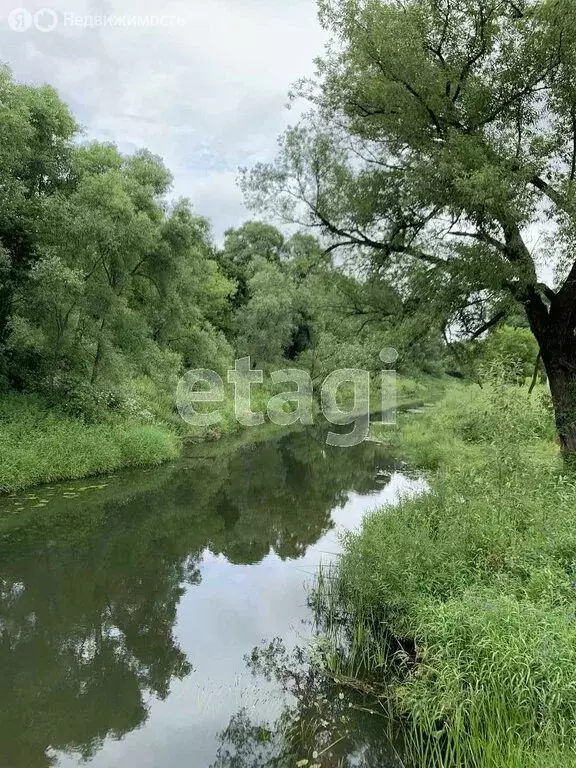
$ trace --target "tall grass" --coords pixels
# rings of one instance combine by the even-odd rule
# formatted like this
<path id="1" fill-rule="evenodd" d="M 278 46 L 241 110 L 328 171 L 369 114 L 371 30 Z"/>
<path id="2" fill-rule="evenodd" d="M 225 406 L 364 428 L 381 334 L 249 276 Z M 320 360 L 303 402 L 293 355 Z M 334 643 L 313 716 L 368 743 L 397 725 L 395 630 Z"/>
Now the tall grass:
<path id="1" fill-rule="evenodd" d="M 243 428 L 236 419 L 231 386 L 227 390 L 227 396 L 220 409 L 221 421 L 212 427 L 195 427 L 182 420 L 176 410 L 174 396 L 162 391 L 147 377 L 131 380 L 123 408 L 116 411 L 102 408 L 90 418 L 73 414 L 34 395 L 11 394 L 0 397 L 0 493 L 12 492 L 41 483 L 89 476 L 124 468 L 153 465 L 177 458 L 180 453 L 182 439 L 205 440 L 238 433 Z M 268 389 L 255 390 L 251 409 L 264 413 L 271 393 Z"/>
<path id="2" fill-rule="evenodd" d="M 439 407 L 400 426 L 397 438 L 399 449 L 416 464 L 432 467 L 430 492 L 368 516 L 360 533 L 347 536 L 344 555 L 334 573 L 320 578 L 316 598 L 327 639 L 326 659 L 344 673 L 382 690 L 396 717 L 405 723 L 407 765 L 453 767 L 512 768 L 519 766 L 574 766 L 576 754 L 576 479 L 562 466 L 554 440 L 554 427 L 546 393 L 542 390 L 529 397 L 525 390 L 497 380 L 483 387 L 454 387 Z"/>
<path id="3" fill-rule="evenodd" d="M 4 397 L 0 402 L 0 492 L 10 492 L 43 482 L 83 477 L 127 467 L 157 464 L 177 457 L 179 450 L 179 441 L 167 427 L 124 417 L 112 418 L 103 423 L 88 424 L 81 420 L 67 415 L 56 409 L 47 408 L 43 402 L 35 398 L 14 395 Z"/>

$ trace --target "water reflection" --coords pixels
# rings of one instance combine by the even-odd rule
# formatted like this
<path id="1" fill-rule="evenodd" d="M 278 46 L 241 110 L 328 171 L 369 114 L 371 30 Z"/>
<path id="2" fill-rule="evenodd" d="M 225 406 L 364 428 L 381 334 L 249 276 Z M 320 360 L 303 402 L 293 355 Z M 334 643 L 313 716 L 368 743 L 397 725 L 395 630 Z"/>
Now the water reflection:
<path id="1" fill-rule="evenodd" d="M 0 767 L 41 768 L 54 764 L 73 765 L 78 758 L 103 760 L 102 765 L 144 766 L 147 738 L 158 740 L 155 729 L 139 729 L 142 749 L 134 759 L 113 750 L 112 743 L 143 725 L 158 701 L 174 699 L 191 720 L 179 723 L 179 743 L 168 743 L 161 753 L 162 764 L 207 766 L 213 759 L 222 722 L 208 717 L 197 697 L 203 674 L 230 676 L 252 644 L 245 627 L 257 621 L 269 637 L 276 635 L 277 619 L 262 612 L 267 584 L 274 592 L 265 596 L 279 612 L 298 613 L 285 598 L 299 593 L 289 562 L 302 559 L 313 543 L 326 540 L 338 514 L 355 494 L 363 496 L 380 493 L 394 468 L 380 446 L 369 442 L 348 450 L 328 447 L 311 431 L 302 431 L 230 453 L 224 447 L 200 448 L 202 456 L 152 471 L 135 473 L 92 484 L 85 481 L 30 494 L 45 499 L 47 505 L 36 509 L 37 499 L 8 499 L 0 511 Z M 272 566 L 281 579 L 266 577 Z M 207 718 L 199 730 L 197 719 Z"/>
<path id="2" fill-rule="evenodd" d="M 297 766 L 312 768 L 402 768 L 401 745 L 395 742 L 392 725 L 383 707 L 376 698 L 340 685 L 325 675 L 316 672 L 316 666 L 311 664 L 306 648 L 297 648 L 289 654 L 279 638 L 268 645 L 254 650 L 247 662 L 254 674 L 276 682 L 289 697 L 280 714 L 274 721 L 254 719 L 245 708 L 238 711 L 219 735 L 220 741 L 216 759 L 210 768 L 293 768 Z"/>

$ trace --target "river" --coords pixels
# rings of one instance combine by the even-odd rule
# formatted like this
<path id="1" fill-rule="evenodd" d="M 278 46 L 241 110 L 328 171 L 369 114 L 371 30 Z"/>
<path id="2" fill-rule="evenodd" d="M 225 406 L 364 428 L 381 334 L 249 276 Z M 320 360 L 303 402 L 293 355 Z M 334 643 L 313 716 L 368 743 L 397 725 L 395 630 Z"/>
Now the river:
<path id="1" fill-rule="evenodd" d="M 242 748 L 234 738 L 230 724 L 272 722 L 281 714 L 286 701 L 277 686 L 248 670 L 245 656 L 264 641 L 280 638 L 288 649 L 306 642 L 312 630 L 307 590 L 319 564 L 332 562 L 340 550 L 339 532 L 357 527 L 366 513 L 404 493 L 420 490 L 423 484 L 390 456 L 385 446 L 370 441 L 348 449 L 326 446 L 321 430 L 299 430 L 231 450 L 224 442 L 193 446 L 186 458 L 164 467 L 49 486 L 0 500 L 0 768 L 68 768 L 82 764 L 95 768 L 199 768 L 277 764 L 257 761 L 246 739 Z M 365 765 L 351 758 L 349 765 Z"/>

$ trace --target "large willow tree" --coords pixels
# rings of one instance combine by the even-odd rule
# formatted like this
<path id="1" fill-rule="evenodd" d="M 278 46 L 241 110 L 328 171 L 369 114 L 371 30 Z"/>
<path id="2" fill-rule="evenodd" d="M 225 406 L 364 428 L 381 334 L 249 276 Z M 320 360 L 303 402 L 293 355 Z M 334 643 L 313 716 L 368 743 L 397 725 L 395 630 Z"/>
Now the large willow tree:
<path id="1" fill-rule="evenodd" d="M 272 166 L 258 166 L 244 178 L 251 204 L 317 228 L 332 238 L 332 247 L 351 246 L 371 256 L 372 267 L 395 278 L 423 302 L 430 319 L 477 337 L 507 313 L 523 306 L 549 377 L 560 439 L 565 452 L 576 451 L 576 2 L 566 0 L 320 0 L 320 18 L 332 37 L 313 81 L 299 84 L 298 92 L 314 102 L 309 119 L 283 136 L 279 158 Z"/>

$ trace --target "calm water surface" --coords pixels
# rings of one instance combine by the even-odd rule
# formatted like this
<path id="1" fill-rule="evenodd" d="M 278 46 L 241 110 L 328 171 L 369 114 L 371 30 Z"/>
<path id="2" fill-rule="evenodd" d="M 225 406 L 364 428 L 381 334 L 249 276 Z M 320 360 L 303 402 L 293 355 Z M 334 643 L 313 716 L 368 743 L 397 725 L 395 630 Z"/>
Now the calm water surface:
<path id="1" fill-rule="evenodd" d="M 253 766 L 251 758 L 216 762 L 223 731 L 243 709 L 253 721 L 275 719 L 284 702 L 276 686 L 250 674 L 243 657 L 263 641 L 281 637 L 288 648 L 305 641 L 311 631 L 307 589 L 318 565 L 334 559 L 339 551 L 339 531 L 357 527 L 367 512 L 403 493 L 421 490 L 422 482 L 409 476 L 387 455 L 385 447 L 369 442 L 350 449 L 329 448 L 318 431 L 304 430 L 233 451 L 220 444 L 194 447 L 189 458 L 163 468 L 42 488 L 0 502 L 0 768 L 68 768 L 86 763 L 93 768 L 208 768 L 213 765 Z"/>

